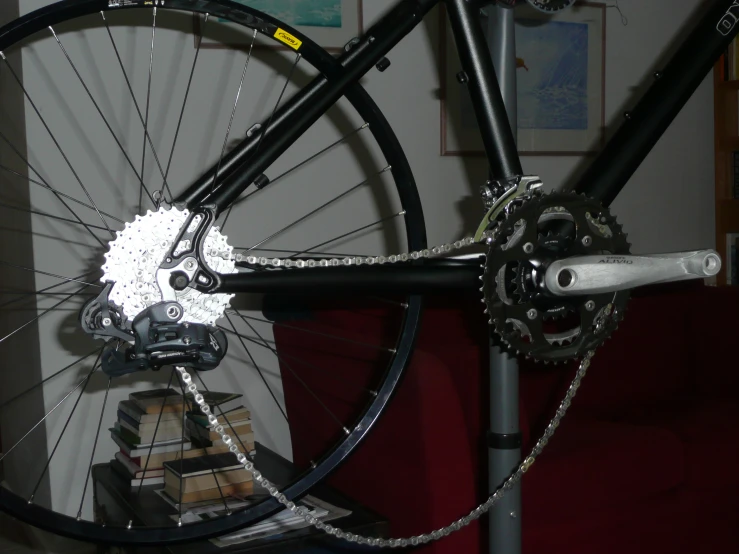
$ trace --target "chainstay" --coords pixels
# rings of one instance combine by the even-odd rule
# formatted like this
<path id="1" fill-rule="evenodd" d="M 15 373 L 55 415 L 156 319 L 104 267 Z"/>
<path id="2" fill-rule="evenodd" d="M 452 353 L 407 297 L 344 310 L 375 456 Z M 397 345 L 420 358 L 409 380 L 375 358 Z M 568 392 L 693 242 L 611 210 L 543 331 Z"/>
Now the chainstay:
<path id="1" fill-rule="evenodd" d="M 191 376 L 184 367 L 177 367 L 180 377 L 202 412 L 208 417 L 210 427 L 219 434 L 221 438 L 245 469 L 251 473 L 254 480 L 282 505 L 310 525 L 323 532 L 348 542 L 384 548 L 400 548 L 424 544 L 441 539 L 477 520 L 503 498 L 505 494 L 518 484 L 548 443 L 567 411 L 590 365 L 594 352 L 590 350 L 580 362 L 577 372 L 554 416 L 539 439 L 526 457 L 486 501 L 467 514 L 448 525 L 428 533 L 409 537 L 387 539 L 363 536 L 347 532 L 322 521 L 309 513 L 307 509 L 296 504 L 280 492 L 279 488 L 268 480 L 256 469 L 254 464 L 233 440 L 205 402 Z"/>

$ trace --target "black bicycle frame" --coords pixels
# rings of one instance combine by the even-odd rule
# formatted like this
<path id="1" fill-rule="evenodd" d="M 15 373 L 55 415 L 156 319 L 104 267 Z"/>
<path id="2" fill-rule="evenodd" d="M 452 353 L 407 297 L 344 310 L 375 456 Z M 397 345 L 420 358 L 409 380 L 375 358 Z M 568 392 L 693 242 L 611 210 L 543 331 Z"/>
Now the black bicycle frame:
<path id="1" fill-rule="evenodd" d="M 491 59 L 478 17 L 480 5 L 492 3 L 470 0 L 402 0 L 381 19 L 348 51 L 341 55 L 336 72 L 319 76 L 277 111 L 268 126 L 248 137 L 225 158 L 217 174 L 214 167 L 175 200 L 192 208 L 207 204 L 222 212 L 265 172 L 267 168 L 342 96 L 347 88 L 366 74 L 439 3 L 445 4 L 465 77 L 462 81 L 469 89 L 492 176 L 500 181 L 522 176 L 522 169 Z M 610 204 L 624 186 L 739 31 L 739 0 L 712 0 L 682 45 L 663 69 L 655 74 L 655 82 L 625 119 L 619 129 L 572 189 Z M 479 260 L 470 260 L 468 268 L 426 260 L 422 263 L 368 268 L 322 268 L 313 285 L 307 287 L 305 279 L 310 279 L 309 271 L 301 271 L 302 278 L 294 278 L 284 272 L 221 275 L 219 284 L 212 292 L 259 292 L 288 293 L 324 290 L 331 292 L 427 292 L 435 288 L 445 289 L 478 286 Z"/>

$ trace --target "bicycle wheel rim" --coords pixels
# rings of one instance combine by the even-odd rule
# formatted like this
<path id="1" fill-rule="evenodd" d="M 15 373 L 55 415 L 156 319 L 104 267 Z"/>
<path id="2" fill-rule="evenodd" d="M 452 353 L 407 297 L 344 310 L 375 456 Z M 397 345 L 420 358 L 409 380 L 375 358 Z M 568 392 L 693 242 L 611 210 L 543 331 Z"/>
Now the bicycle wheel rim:
<path id="1" fill-rule="evenodd" d="M 273 497 L 248 509 L 213 521 L 168 528 L 137 528 L 109 527 L 54 512 L 0 488 L 0 508 L 15 517 L 42 529 L 80 540 L 109 543 L 142 545 L 179 543 L 219 536 L 234 531 L 268 516 L 282 508 Z M 396 352 L 375 398 L 347 436 L 318 462 L 316 468 L 282 490 L 286 497 L 296 500 L 342 463 L 366 435 L 389 402 L 407 364 L 413 348 L 421 310 L 421 297 L 409 297 Z M 408 162 L 393 132 L 379 109 L 360 85 L 356 84 L 346 91 L 345 97 L 366 122 L 392 169 L 398 195 L 405 210 L 406 237 L 410 249 L 417 250 L 426 246 L 423 217 L 420 203 Z M 0 30 L 0 50 L 5 50 L 22 39 L 49 26 L 94 13 L 141 8 L 151 9 L 150 3 L 135 0 L 121 7 L 112 7 L 108 0 L 67 0 L 29 14 Z M 169 0 L 162 8 L 208 14 L 243 23 L 247 20 L 245 15 L 256 17 L 262 25 L 281 26 L 303 42 L 300 53 L 317 69 L 327 72 L 336 67 L 336 61 L 307 37 L 297 31 L 264 14 L 226 0 Z"/>

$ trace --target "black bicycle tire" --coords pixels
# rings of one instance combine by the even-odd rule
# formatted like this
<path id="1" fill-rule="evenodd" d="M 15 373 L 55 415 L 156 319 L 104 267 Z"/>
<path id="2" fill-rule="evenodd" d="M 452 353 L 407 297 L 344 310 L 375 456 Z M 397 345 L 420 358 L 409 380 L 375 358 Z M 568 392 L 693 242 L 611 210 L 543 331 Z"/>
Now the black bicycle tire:
<path id="1" fill-rule="evenodd" d="M 67 516 L 29 502 L 5 488 L 0 488 L 0 510 L 35 527 L 69 538 L 100 543 L 143 546 L 177 544 L 221 536 L 268 517 L 282 508 L 274 497 L 227 517 L 199 523 L 164 528 L 112 527 Z M 419 295 L 407 298 L 408 305 L 394 357 L 374 398 L 349 434 L 320 460 L 316 466 L 282 491 L 290 500 L 298 499 L 345 461 L 370 430 L 389 402 L 410 360 L 420 320 L 422 299 Z M 347 89 L 344 96 L 364 119 L 391 168 L 401 205 L 405 211 L 406 237 L 411 251 L 426 248 L 426 233 L 421 203 L 409 163 L 395 134 L 379 108 L 360 84 L 356 83 Z M 246 22 L 249 15 L 266 30 L 276 30 L 278 26 L 302 41 L 300 52 L 305 59 L 325 75 L 331 75 L 339 64 L 332 56 L 297 30 L 265 14 L 229 0 L 168 0 L 158 8 L 210 14 L 253 27 Z M 154 3 L 148 0 L 127 0 L 118 6 L 109 0 L 64 0 L 25 15 L 0 29 L 0 51 L 49 26 L 94 13 L 140 8 L 152 8 Z"/>

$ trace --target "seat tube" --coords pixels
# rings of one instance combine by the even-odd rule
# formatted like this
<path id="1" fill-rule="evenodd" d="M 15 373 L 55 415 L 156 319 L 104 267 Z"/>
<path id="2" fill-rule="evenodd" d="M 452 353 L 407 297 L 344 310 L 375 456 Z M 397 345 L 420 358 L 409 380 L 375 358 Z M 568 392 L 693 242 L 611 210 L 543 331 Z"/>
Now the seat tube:
<path id="1" fill-rule="evenodd" d="M 519 424 L 519 370 L 517 360 L 501 350 L 491 335 L 490 351 L 490 368 L 488 454 L 488 491 L 492 494 L 516 468 L 521 460 L 521 436 Z M 487 41 L 505 107 L 512 135 L 516 137 L 517 127 L 515 29 L 512 9 L 499 6 L 488 6 Z M 519 483 L 506 493 L 489 512 L 489 553 L 494 554 L 520 554 L 522 549 L 522 538 L 521 487 Z"/>
<path id="2" fill-rule="evenodd" d="M 480 20 L 480 9 L 478 3 L 467 0 L 446 0 L 446 6 L 463 70 L 460 81 L 468 87 L 492 176 L 497 180 L 510 180 L 523 174 L 514 135 L 509 123 L 508 115 Z M 489 10 L 501 9 L 490 5 Z"/>

